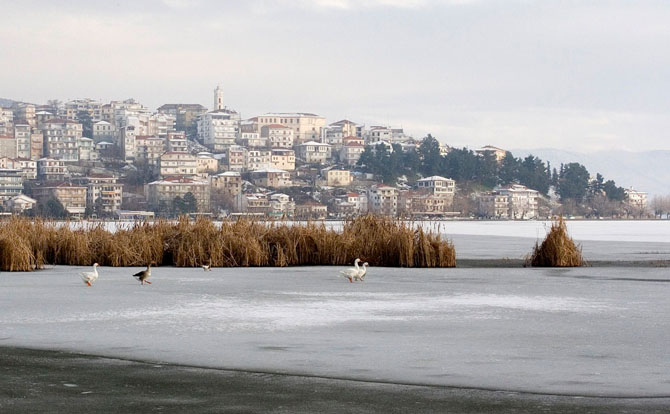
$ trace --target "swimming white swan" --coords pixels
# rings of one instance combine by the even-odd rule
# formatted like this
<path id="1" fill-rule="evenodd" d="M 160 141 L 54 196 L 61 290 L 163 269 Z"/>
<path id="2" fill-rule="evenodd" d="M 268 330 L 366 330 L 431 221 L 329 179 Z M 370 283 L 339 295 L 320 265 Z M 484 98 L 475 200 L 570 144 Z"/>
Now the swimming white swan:
<path id="1" fill-rule="evenodd" d="M 347 269 L 340 271 L 340 273 L 349 279 L 350 283 L 353 283 L 354 278 L 357 277 L 361 269 L 360 268 L 358 264 L 361 260 L 357 258 L 354 263 L 354 268 Z"/>
<path id="2" fill-rule="evenodd" d="M 92 286 L 92 282 L 96 281 L 98 278 L 98 274 L 97 269 L 98 263 L 94 263 L 92 272 L 81 272 L 80 274 L 82 279 L 88 286 Z"/>
<path id="3" fill-rule="evenodd" d="M 367 272 L 368 262 L 364 262 L 361 269 L 360 267 L 359 270 L 358 275 L 354 276 L 354 280 L 361 281 L 361 282 L 364 281 L 365 276 Z"/>
<path id="4" fill-rule="evenodd" d="M 133 275 L 133 277 L 137 278 L 141 283 L 143 286 L 145 282 L 149 284 L 153 283 L 147 280 L 151 275 L 151 265 L 156 263 L 152 262 L 147 265 L 147 269 L 139 272 Z"/>

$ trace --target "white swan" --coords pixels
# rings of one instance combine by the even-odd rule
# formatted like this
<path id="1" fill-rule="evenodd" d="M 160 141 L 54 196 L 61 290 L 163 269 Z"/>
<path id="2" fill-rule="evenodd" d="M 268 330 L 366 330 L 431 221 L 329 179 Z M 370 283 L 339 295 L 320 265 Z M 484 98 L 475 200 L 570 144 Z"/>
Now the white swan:
<path id="1" fill-rule="evenodd" d="M 340 273 L 349 279 L 350 283 L 353 283 L 354 278 L 357 277 L 361 269 L 360 268 L 358 264 L 361 260 L 357 258 L 354 263 L 354 268 L 347 269 L 340 271 Z"/>
<path id="2" fill-rule="evenodd" d="M 365 276 L 367 272 L 368 262 L 364 262 L 361 269 L 360 267 L 359 270 L 358 275 L 354 276 L 354 280 L 361 281 L 361 282 L 364 281 Z"/>
<path id="3" fill-rule="evenodd" d="M 82 279 L 88 286 L 92 286 L 92 282 L 96 281 L 98 278 L 97 266 L 99 266 L 98 263 L 94 263 L 92 272 L 81 272 L 80 274 Z"/>

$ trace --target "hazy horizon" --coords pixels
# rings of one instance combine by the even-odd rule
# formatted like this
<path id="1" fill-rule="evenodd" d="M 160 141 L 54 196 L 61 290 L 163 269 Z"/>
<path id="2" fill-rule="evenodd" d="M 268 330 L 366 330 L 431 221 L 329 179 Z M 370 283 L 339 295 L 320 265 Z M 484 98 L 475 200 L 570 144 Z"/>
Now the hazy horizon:
<path id="1" fill-rule="evenodd" d="M 44 104 L 48 99 L 66 100 L 87 97 L 104 101 L 133 98 L 153 109 L 165 103 L 200 103 L 211 109 L 212 91 L 218 83 L 224 90 L 225 103 L 246 118 L 268 112 L 314 112 L 332 122 L 345 118 L 364 124 L 386 124 L 403 128 L 416 138 L 430 133 L 449 145 L 474 147 L 489 144 L 507 148 L 555 148 L 580 152 L 600 150 L 668 150 L 670 71 L 666 70 L 670 59 L 670 3 L 655 1 L 573 1 L 399 0 L 285 0 L 253 0 L 241 4 L 210 1 L 156 0 L 142 2 L 32 1 L 5 4 L 0 36 L 9 41 L 0 46 L 4 64 L 0 66 L 0 97 Z"/>

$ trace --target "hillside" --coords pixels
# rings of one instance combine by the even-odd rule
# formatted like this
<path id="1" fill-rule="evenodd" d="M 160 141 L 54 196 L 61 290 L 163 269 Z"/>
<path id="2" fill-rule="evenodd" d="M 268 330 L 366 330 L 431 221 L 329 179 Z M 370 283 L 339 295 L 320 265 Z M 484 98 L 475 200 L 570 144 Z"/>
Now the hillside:
<path id="1" fill-rule="evenodd" d="M 577 162 L 583 164 L 594 177 L 596 173 L 600 173 L 607 179 L 613 179 L 619 186 L 628 187 L 632 186 L 636 189 L 648 192 L 650 196 L 670 194 L 670 150 L 659 150 L 639 152 L 617 151 L 603 151 L 588 153 L 574 152 L 549 148 L 539 148 L 537 149 L 515 149 L 510 151 L 517 157 L 524 157 L 531 154 L 551 163 L 552 168 L 557 168 L 563 163 Z"/>

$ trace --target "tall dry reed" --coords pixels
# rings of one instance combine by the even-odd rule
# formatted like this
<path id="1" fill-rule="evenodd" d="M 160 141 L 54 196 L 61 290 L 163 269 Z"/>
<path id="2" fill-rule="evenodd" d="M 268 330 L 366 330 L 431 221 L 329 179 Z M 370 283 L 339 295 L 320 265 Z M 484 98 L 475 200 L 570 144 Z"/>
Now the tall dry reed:
<path id="1" fill-rule="evenodd" d="M 139 223 L 110 232 L 100 224 L 94 224 L 75 229 L 68 223 L 58 223 L 14 217 L 0 223 L 0 270 L 27 271 L 41 268 L 46 263 L 60 265 L 89 265 L 96 262 L 104 266 L 142 266 L 151 262 L 182 267 L 192 267 L 210 263 L 215 267 L 254 266 L 344 265 L 360 258 L 374 266 L 415 267 L 454 267 L 456 263 L 453 245 L 436 234 L 415 227 L 410 223 L 374 216 L 364 216 L 345 222 L 342 231 L 328 230 L 323 223 L 296 224 L 283 222 L 260 222 L 243 219 L 215 223 L 202 217 L 194 221 L 184 217 L 172 222 L 161 220 L 151 223 Z"/>
<path id="2" fill-rule="evenodd" d="M 550 230 L 542 244 L 536 244 L 532 253 L 526 260 L 525 265 L 535 267 L 574 267 L 583 266 L 585 262 L 582 255 L 581 248 L 577 246 L 568 234 L 565 222 L 562 217 L 553 222 Z"/>

